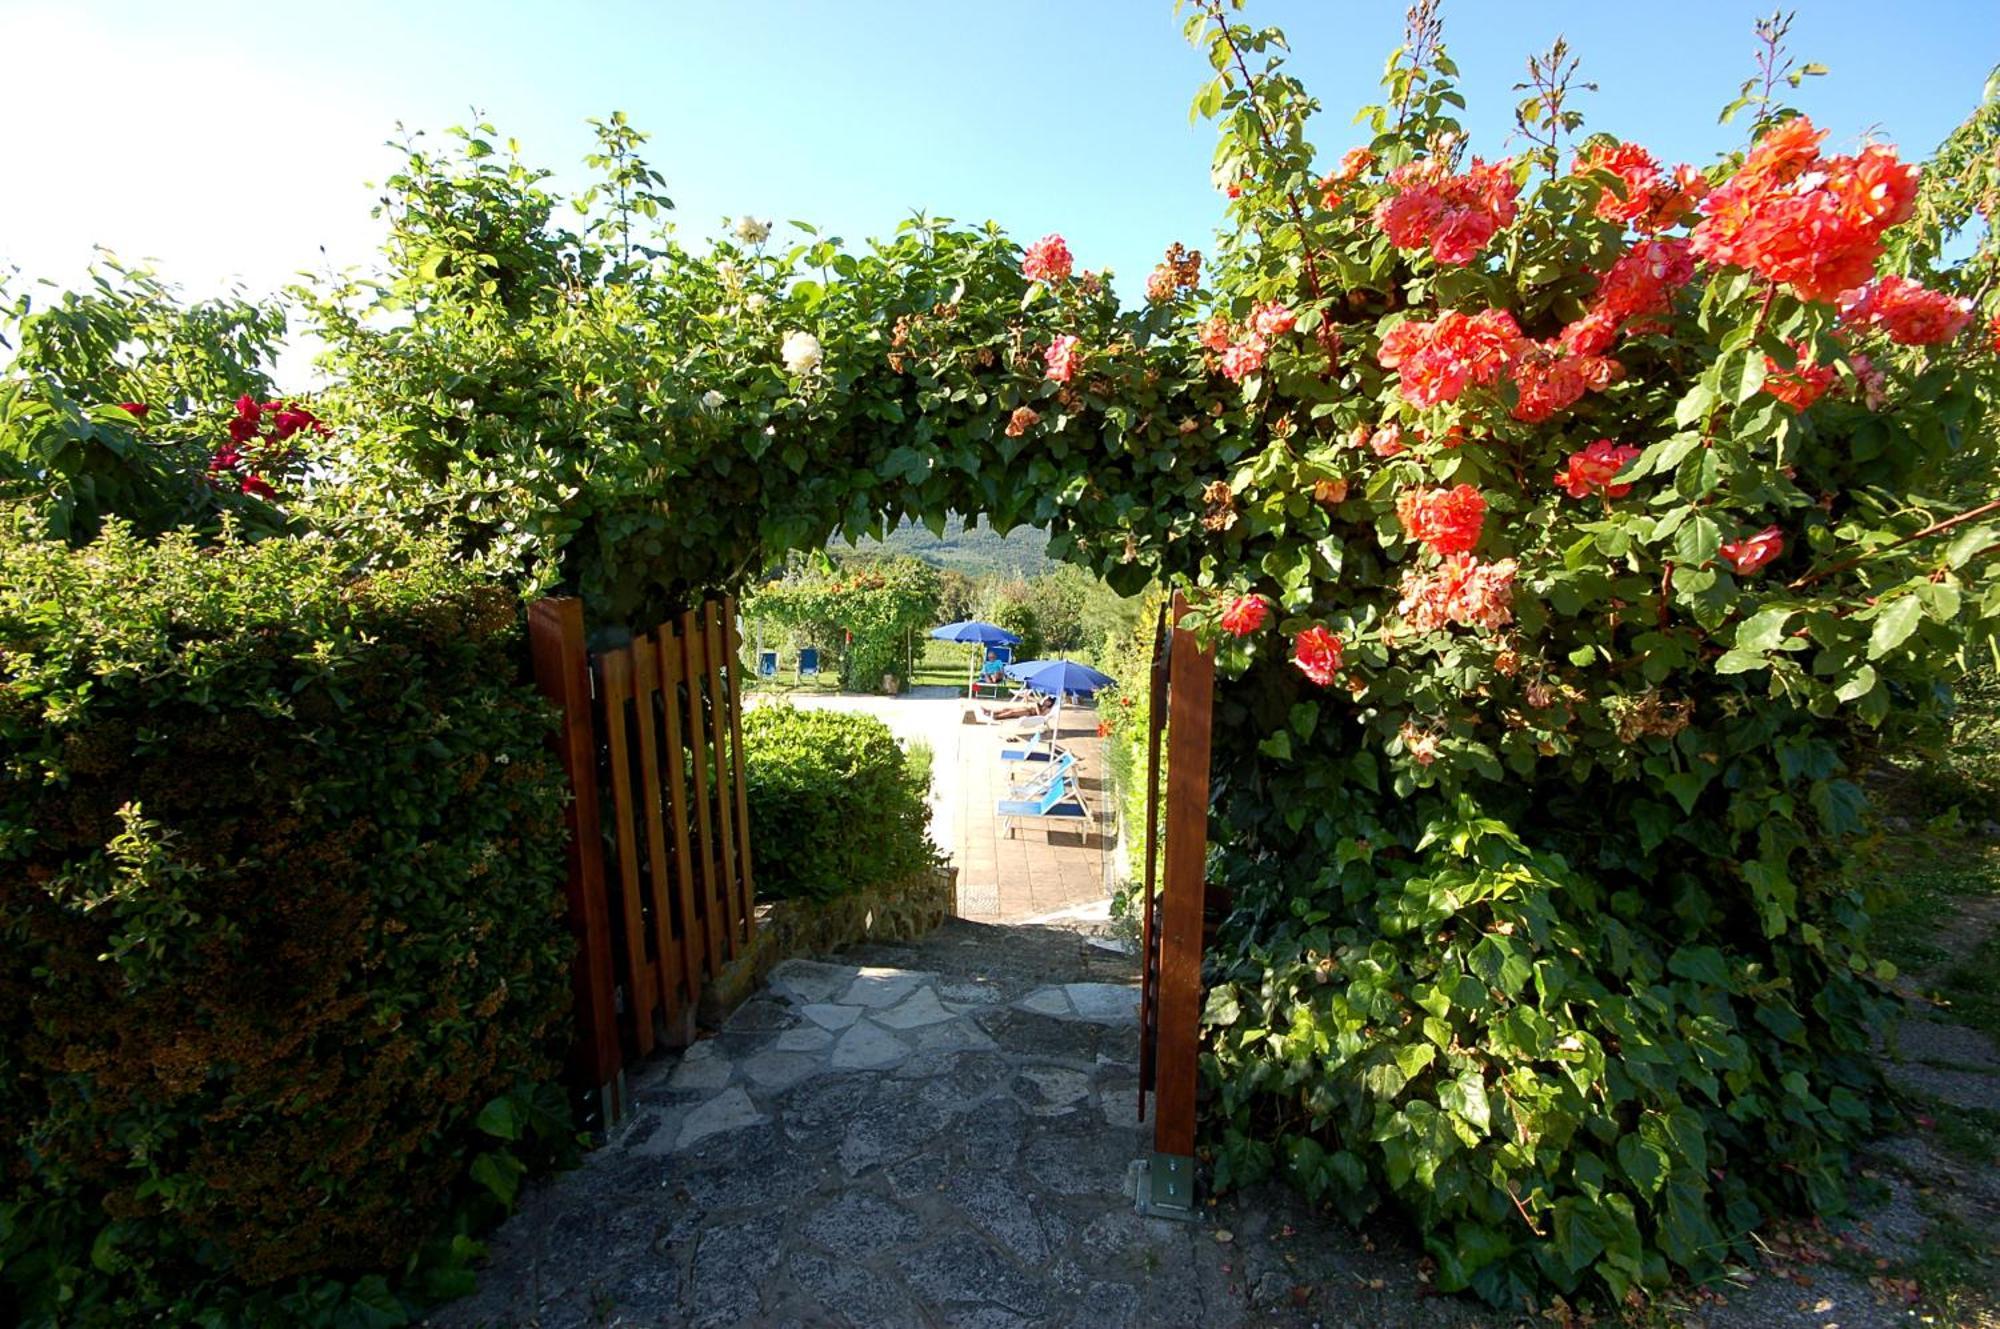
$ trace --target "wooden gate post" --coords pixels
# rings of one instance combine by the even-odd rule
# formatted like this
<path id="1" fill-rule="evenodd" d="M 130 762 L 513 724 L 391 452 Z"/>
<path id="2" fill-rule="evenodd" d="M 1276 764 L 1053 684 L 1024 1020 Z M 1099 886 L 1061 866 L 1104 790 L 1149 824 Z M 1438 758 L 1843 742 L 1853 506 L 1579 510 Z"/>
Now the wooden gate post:
<path id="1" fill-rule="evenodd" d="M 577 946 L 572 972 L 573 1003 L 576 1031 L 569 1064 L 572 1079 L 594 1093 L 602 1125 L 609 1127 L 624 1116 L 625 1084 L 613 996 L 614 976 L 606 898 L 591 685 L 581 600 L 570 597 L 548 597 L 531 604 L 528 617 L 531 658 L 537 687 L 561 712 L 561 727 L 551 740 L 568 779 L 572 796 L 566 815 L 569 832 L 566 891 L 568 922 Z"/>
<path id="2" fill-rule="evenodd" d="M 1163 880 L 1158 919 L 1160 938 L 1155 1058 L 1155 1152 L 1149 1164 L 1150 1207 L 1156 1211 L 1194 1213 L 1193 1174 L 1202 966 L 1214 671 L 1214 649 L 1202 649 L 1193 633 L 1174 628 L 1168 664 L 1167 777 Z M 1177 593 L 1171 617 L 1177 622 L 1188 606 Z"/>

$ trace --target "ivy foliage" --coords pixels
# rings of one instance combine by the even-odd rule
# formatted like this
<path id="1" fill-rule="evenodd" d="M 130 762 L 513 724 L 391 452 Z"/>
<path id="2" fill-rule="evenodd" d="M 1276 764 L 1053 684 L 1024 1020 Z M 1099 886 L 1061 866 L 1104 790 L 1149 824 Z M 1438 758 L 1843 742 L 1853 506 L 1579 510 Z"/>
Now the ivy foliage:
<path id="1" fill-rule="evenodd" d="M 605 219 L 606 190 L 562 199 L 514 145 L 484 125 L 407 143 L 406 167 L 387 182 L 387 241 L 380 269 L 300 292 L 328 349 L 325 415 L 339 427 L 342 485 L 313 516 L 334 530 L 400 526 L 448 532 L 467 552 L 504 568 L 524 588 L 581 594 L 595 623 L 643 626 L 717 588 L 742 588 L 792 550 L 821 549 L 831 537 L 879 536 L 905 516 L 941 531 L 952 513 L 979 513 L 1002 531 L 1024 524 L 1050 528 L 1055 552 L 1137 590 L 1197 518 L 1202 471 L 1242 456 L 1251 444 L 1223 425 L 1202 364 L 1142 352 L 1175 322 L 1168 309 L 1127 317 L 1104 282 L 1031 283 L 1021 273 L 1019 248 L 1000 230 L 917 216 L 858 251 L 797 222 L 793 244 L 753 220 L 700 254 L 676 240 L 661 199 L 650 217 Z M 1088 372 L 1066 384 L 1043 377 L 1043 350 L 1058 331 L 1078 332 L 1093 349 Z"/>

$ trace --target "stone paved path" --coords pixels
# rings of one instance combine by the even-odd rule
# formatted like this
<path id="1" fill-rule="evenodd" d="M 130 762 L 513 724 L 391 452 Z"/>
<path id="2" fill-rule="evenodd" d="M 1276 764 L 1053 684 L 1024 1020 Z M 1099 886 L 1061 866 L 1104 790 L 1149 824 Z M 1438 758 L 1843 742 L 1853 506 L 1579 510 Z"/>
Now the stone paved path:
<path id="1" fill-rule="evenodd" d="M 496 1238 L 477 1293 L 438 1312 L 429 1323 L 459 1329 L 475 1326 L 1018 1326 L 1446 1325 L 1482 1323 L 1457 1302 L 1414 1300 L 1407 1258 L 1361 1250 L 1352 1234 L 1295 1211 L 1276 1193 L 1239 1217 L 1210 1215 L 1200 1224 L 1139 1217 L 1125 1191 L 1128 1167 L 1151 1143 L 1136 1114 L 1136 999 L 1131 960 L 1070 931 L 951 923 L 913 948 L 863 948 L 830 963 L 791 962 L 775 972 L 770 991 L 741 1007 L 718 1036 L 652 1066 L 635 1086 L 636 1115 L 578 1169 L 539 1186 Z"/>
<path id="2" fill-rule="evenodd" d="M 636 1113 L 575 1171 L 540 1183 L 494 1239 L 478 1292 L 433 1316 L 440 1329 L 697 1326 L 1156 1329 L 1262 1326 L 1500 1327 L 1518 1323 L 1457 1298 L 1429 1296 L 1416 1252 L 1384 1225 L 1361 1233 L 1304 1209 L 1290 1191 L 1272 1185 L 1227 1197 L 1193 1224 L 1139 1217 L 1125 1191 L 1128 1166 L 1150 1147 L 1150 1131 L 1135 1117 L 1136 1049 L 1132 960 L 1062 928 L 952 922 L 916 944 L 854 948 L 831 963 L 790 963 L 712 1039 L 650 1064 L 633 1084 Z M 1918 1134 L 1882 1140 L 1862 1165 L 1877 1194 L 1852 1222 L 1808 1240 L 1823 1256 L 1777 1262 L 1722 1296 L 1673 1294 L 1643 1324 L 1697 1329 L 1875 1329 L 1941 1323 L 1868 1282 L 1874 1260 L 1906 1258 L 1946 1202 L 1988 1219 L 2000 1214 L 2000 1179 L 1968 1175 Z M 1893 1077 L 1947 1099 L 1976 1077 L 1983 1105 L 2000 1084 L 2000 1058 L 1970 1031 L 1913 1020 L 1889 1037 Z M 1976 1304 L 1966 1324 L 1996 1323 Z"/>

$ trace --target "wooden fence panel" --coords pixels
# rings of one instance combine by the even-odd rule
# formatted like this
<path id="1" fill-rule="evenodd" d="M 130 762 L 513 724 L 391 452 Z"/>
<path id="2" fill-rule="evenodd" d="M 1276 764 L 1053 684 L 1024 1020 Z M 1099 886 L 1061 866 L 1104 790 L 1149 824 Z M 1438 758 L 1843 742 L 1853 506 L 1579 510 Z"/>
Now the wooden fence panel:
<path id="1" fill-rule="evenodd" d="M 715 821 L 722 868 L 722 886 L 726 904 L 732 957 L 741 952 L 748 935 L 751 902 L 742 895 L 737 865 L 738 847 L 735 830 L 733 770 L 729 753 L 731 726 L 728 715 L 730 704 L 721 673 L 723 645 L 719 608 L 711 601 L 702 607 L 702 623 L 714 771 Z"/>
<path id="2" fill-rule="evenodd" d="M 653 1012 L 657 990 L 647 954 L 647 927 L 641 890 L 637 822 L 640 810 L 634 796 L 630 706 L 632 699 L 632 657 L 629 647 L 603 653 L 600 659 L 604 728 L 614 820 L 614 847 L 619 869 L 620 901 L 620 945 L 624 1027 L 641 1057 L 651 1052 L 654 1045 Z"/>
<path id="3" fill-rule="evenodd" d="M 1159 933 L 1156 904 L 1160 841 L 1159 820 L 1163 738 L 1167 720 L 1169 649 L 1171 635 L 1164 603 L 1156 619 L 1152 659 L 1149 674 L 1149 692 L 1142 887 L 1141 970 L 1141 1013 L 1138 1115 L 1142 1120 L 1146 1114 L 1146 1097 L 1154 1087 L 1158 1015 Z"/>
<path id="4" fill-rule="evenodd" d="M 679 629 L 684 655 L 687 696 L 686 731 L 692 762 L 693 800 L 689 820 L 698 841 L 696 858 L 702 869 L 701 899 L 707 923 L 712 964 L 717 968 L 736 952 L 724 942 L 733 936 L 728 895 L 723 881 L 714 827 L 704 695 L 706 672 L 705 638 L 694 610 L 680 615 Z"/>
<path id="5" fill-rule="evenodd" d="M 659 675 L 653 639 L 640 635 L 631 644 L 632 683 L 640 775 L 640 810 L 645 835 L 643 872 L 649 928 L 650 955 L 657 984 L 659 1008 L 670 1025 L 685 1006 L 680 968 L 680 952 L 673 935 L 673 905 L 659 765 Z"/>
<path id="6" fill-rule="evenodd" d="M 623 1115 L 623 1068 L 629 1056 L 645 1056 L 658 1042 L 655 1017 L 675 1035 L 685 1036 L 706 982 L 743 951 L 753 925 L 754 892 L 734 600 L 706 603 L 616 649 L 588 652 L 580 601 L 554 596 L 529 608 L 531 653 L 538 687 L 561 711 L 561 728 L 551 741 L 572 784 L 566 900 L 577 952 L 572 978 L 578 1036 L 571 1055 L 571 1077 L 597 1091 L 604 1125 Z"/>
<path id="7" fill-rule="evenodd" d="M 682 691 L 683 663 L 678 641 L 666 624 L 654 632 L 664 729 L 666 820 L 673 842 L 673 898 L 675 915 L 679 923 L 683 978 L 689 1003 L 698 999 L 702 975 L 719 969 L 719 959 L 710 946 L 703 918 L 698 911 L 699 878 L 691 847 L 687 790 Z"/>
<path id="8" fill-rule="evenodd" d="M 729 673 L 729 716 L 735 784 L 736 829 L 739 843 L 738 862 L 740 877 L 740 891 L 744 906 L 747 928 L 754 929 L 755 921 L 754 906 L 755 894 L 749 826 L 746 763 L 742 734 L 743 667 L 743 645 L 738 624 L 738 604 L 733 596 L 722 601 L 723 627 Z"/>
<path id="9" fill-rule="evenodd" d="M 600 825 L 595 727 L 592 713 L 591 680 L 580 600 L 548 597 L 530 606 L 528 621 L 531 658 L 538 688 L 560 711 L 560 727 L 551 740 L 574 794 L 566 815 L 569 832 L 566 887 L 567 917 L 576 947 L 572 971 L 573 1011 L 577 1029 L 569 1064 L 571 1078 L 599 1095 L 598 1112 L 608 1122 L 622 1114 L 621 1071 L 623 1061 L 617 1033 L 612 955 Z"/>

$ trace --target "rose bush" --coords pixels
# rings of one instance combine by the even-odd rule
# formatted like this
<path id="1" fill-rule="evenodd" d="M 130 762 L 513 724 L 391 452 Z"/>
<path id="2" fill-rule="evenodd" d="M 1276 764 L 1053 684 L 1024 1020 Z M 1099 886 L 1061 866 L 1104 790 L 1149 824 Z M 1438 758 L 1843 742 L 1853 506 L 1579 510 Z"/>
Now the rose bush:
<path id="1" fill-rule="evenodd" d="M 1621 1295 L 1679 1270 L 1709 1276 L 1766 1213 L 1841 1205 L 1846 1147 L 1877 1119 L 1865 1031 L 1889 970 L 1867 959 L 1865 914 L 1842 850 L 1865 826 L 1859 775 L 1882 736 L 1944 703 L 1965 649 L 1990 640 L 2000 592 L 1991 572 L 1994 357 L 1947 273 L 1930 289 L 1883 263 L 1919 192 L 1919 172 L 1885 144 L 1835 155 L 1818 129 L 1774 102 L 1785 71 L 1773 49 L 1749 149 L 1707 170 L 1663 166 L 1637 146 L 1600 137 L 1560 154 L 1557 138 L 1513 161 L 1467 161 L 1451 61 L 1425 5 L 1387 77 L 1387 101 L 1362 115 L 1373 136 L 1329 173 L 1305 138 L 1314 103 L 1277 61 L 1283 41 L 1206 4 L 1189 22 L 1218 72 L 1196 103 L 1224 124 L 1217 175 L 1237 182 L 1216 292 L 1218 327 L 1275 301 L 1297 314 L 1292 332 L 1260 346 L 1261 372 L 1241 376 L 1210 340 L 1211 370 L 1243 381 L 1231 422 L 1259 445 L 1224 477 L 1227 522 L 1206 566 L 1227 674 L 1217 725 L 1219 877 L 1234 895 L 1207 1015 L 1223 1181 L 1277 1171 L 1356 1217 L 1387 1200 L 1416 1219 L 1445 1286 L 1511 1302 L 1545 1288 Z M 1559 86 L 1539 84 L 1522 124 L 1575 127 Z M 1278 605 L 1268 629 L 1241 609 L 1249 593 Z"/>
<path id="2" fill-rule="evenodd" d="M 149 270 L 126 267 L 106 256 L 88 292 L 64 292 L 44 304 L 25 293 L 0 306 L 0 347 L 14 352 L 0 381 L 0 496 L 33 504 L 44 530 L 78 545 L 94 538 L 108 517 L 119 516 L 146 534 L 191 527 L 215 531 L 226 514 L 245 530 L 267 534 L 286 528 L 284 504 L 296 491 L 325 428 L 304 404 L 272 400 L 267 372 L 286 324 L 277 304 L 229 298 L 187 303 Z"/>

